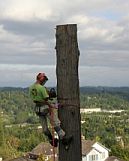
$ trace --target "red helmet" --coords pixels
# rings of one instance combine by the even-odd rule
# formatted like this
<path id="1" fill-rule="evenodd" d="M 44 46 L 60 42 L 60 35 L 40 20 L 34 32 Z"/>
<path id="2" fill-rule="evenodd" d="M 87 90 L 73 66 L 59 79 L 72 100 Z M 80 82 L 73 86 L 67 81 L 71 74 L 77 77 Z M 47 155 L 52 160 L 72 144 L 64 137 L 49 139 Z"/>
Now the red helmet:
<path id="1" fill-rule="evenodd" d="M 40 80 L 43 76 L 45 80 L 48 80 L 47 75 L 46 77 L 45 73 L 38 73 L 37 78 L 36 76 L 37 80 Z"/>

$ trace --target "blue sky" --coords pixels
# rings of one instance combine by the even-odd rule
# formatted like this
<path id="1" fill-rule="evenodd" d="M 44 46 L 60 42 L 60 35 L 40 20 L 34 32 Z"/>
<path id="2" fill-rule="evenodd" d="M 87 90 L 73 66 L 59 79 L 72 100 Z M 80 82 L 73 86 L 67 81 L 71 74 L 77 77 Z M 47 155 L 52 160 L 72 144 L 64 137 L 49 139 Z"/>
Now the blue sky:
<path id="1" fill-rule="evenodd" d="M 79 74 L 80 86 L 129 86 L 129 14 L 129 1 L 127 0 L 76 0 L 52 0 L 54 1 L 46 0 L 5 0 L 0 2 L 0 73 L 1 77 L 0 82 L 0 87 L 6 86 L 21 87 L 26 87 L 35 81 L 36 74 L 43 71 L 48 75 L 49 79 L 47 86 L 56 86 L 56 72 L 55 74 L 56 62 L 55 39 L 56 25 L 69 24 L 77 24 L 78 30 L 78 42 L 80 51 Z"/>

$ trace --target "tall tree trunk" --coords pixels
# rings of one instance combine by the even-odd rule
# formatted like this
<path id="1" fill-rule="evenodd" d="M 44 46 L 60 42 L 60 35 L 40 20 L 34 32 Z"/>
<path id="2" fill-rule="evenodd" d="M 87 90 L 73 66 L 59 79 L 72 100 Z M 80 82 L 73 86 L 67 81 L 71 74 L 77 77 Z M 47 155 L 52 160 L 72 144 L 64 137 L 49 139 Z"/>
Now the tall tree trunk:
<path id="1" fill-rule="evenodd" d="M 68 150 L 65 150 L 65 149 L 62 143 L 60 141 L 59 150 L 59 161 L 81 161 L 81 129 L 80 108 L 80 98 L 78 72 L 79 52 L 77 40 L 77 25 L 75 24 L 72 24 L 68 25 L 60 25 L 56 27 L 56 44 L 57 64 L 56 70 L 57 78 L 57 88 L 58 100 L 61 104 L 65 105 L 59 109 L 59 117 L 61 121 L 62 128 L 63 128 L 67 135 L 73 135 L 73 140 Z"/>

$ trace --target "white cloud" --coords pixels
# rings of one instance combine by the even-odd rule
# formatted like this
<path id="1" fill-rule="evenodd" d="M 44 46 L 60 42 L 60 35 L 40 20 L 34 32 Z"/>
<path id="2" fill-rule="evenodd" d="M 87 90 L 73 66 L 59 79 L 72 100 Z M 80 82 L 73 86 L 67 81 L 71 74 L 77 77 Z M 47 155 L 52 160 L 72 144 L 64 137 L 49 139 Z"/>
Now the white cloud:
<path id="1" fill-rule="evenodd" d="M 20 1 L 21 0 L 16 1 L 18 0 L 10 0 L 12 1 L 7 1 L 3 2 L 3 6 L 1 12 L 2 18 L 8 18 L 20 21 L 20 20 L 25 21 L 30 21 L 37 18 L 47 20 L 47 18 L 51 17 L 52 15 L 52 11 L 47 2 L 48 1 L 43 1 L 39 0 L 35 1 L 31 0 L 26 0 L 28 1 L 24 0 Z"/>
<path id="2" fill-rule="evenodd" d="M 72 15 L 83 14 L 87 15 L 89 14 L 93 15 L 95 13 L 107 12 L 111 12 L 113 10 L 114 12 L 122 14 L 123 13 L 128 13 L 128 7 L 129 5 L 128 0 L 119 0 L 115 1 L 117 0 L 96 0 L 98 1 L 90 0 L 86 0 L 88 1 L 82 0 L 70 0 L 72 1 L 66 0 L 52 0 L 54 1 L 49 0 L 45 1 L 45 0 L 19 0 L 5 0 L 1 2 L 0 3 L 0 13 L 1 17 L 6 18 L 10 18 L 16 20 L 29 21 L 39 18 L 37 19 L 45 20 L 49 20 L 53 21 L 61 19 L 65 19 L 65 17 L 69 17 L 72 13 Z"/>
<path id="3" fill-rule="evenodd" d="M 10 86 L 23 87 L 27 87 L 34 83 L 36 79 L 36 75 L 40 72 L 45 72 L 49 79 L 49 80 L 46 85 L 51 86 L 56 86 L 56 79 L 55 70 L 55 66 L 45 65 L 30 65 L 16 64 L 14 65 L 0 64 L 0 71 L 2 78 L 0 81 L 0 86 Z"/>
<path id="4" fill-rule="evenodd" d="M 21 74 L 23 69 L 25 74 L 19 77 L 19 85 L 20 83 L 20 79 L 25 79 L 21 84 L 25 84 L 27 78 L 35 74 L 34 71 L 36 70 L 31 66 L 38 65 L 55 65 L 56 61 L 55 48 L 55 29 L 56 25 L 74 23 L 78 25 L 78 37 L 80 52 L 80 66 L 83 65 L 88 66 L 91 68 L 80 69 L 80 74 L 81 84 L 88 84 L 85 80 L 88 74 L 89 81 L 96 76 L 95 72 L 92 72 L 95 68 L 96 72 L 101 71 L 98 67 L 102 68 L 102 73 L 107 73 L 103 75 L 105 79 L 102 77 L 98 77 L 98 82 L 95 81 L 91 84 L 99 84 L 100 81 L 103 84 L 107 83 L 109 86 L 108 80 L 110 79 L 112 85 L 115 81 L 115 76 L 117 79 L 120 74 L 120 79 L 118 84 L 127 84 L 127 72 L 122 72 L 122 69 L 128 69 L 129 55 L 129 11 L 128 12 L 129 4 L 129 0 L 95 0 L 97 1 L 91 0 L 70 0 L 72 1 L 64 0 L 46 0 L 5 0 L 0 2 L 0 64 L 10 64 L 3 67 L 1 66 L 0 74 L 4 74 L 4 69 L 9 70 L 10 74 L 13 73 L 13 78 L 7 78 L 11 81 L 16 83 L 15 79 L 18 78 L 17 75 L 20 70 Z M 112 73 L 112 77 L 110 78 L 108 73 Z M 39 71 L 42 68 L 36 67 Z M 51 73 L 48 69 L 47 73 Z M 16 70 L 14 75 L 13 71 Z M 17 64 L 21 64 L 21 67 Z M 14 68 L 11 66 L 14 65 Z M 53 69 L 53 73 L 55 72 Z"/>
<path id="5" fill-rule="evenodd" d="M 89 86 L 120 86 L 124 84 L 124 86 L 129 86 L 129 68 L 124 67 L 126 68 L 109 67 L 103 67 L 103 69 L 100 65 L 100 67 L 89 67 L 83 66 L 85 67 L 80 67 L 80 85 L 82 86 L 86 86 L 84 85 Z M 122 77 L 123 79 L 120 78 Z"/>

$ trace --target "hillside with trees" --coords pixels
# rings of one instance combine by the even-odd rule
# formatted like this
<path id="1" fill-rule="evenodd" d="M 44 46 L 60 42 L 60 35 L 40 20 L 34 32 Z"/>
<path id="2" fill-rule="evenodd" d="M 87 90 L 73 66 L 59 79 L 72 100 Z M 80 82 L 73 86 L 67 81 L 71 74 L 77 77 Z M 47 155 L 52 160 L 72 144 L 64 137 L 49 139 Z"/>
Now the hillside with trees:
<path id="1" fill-rule="evenodd" d="M 127 161 L 129 157 L 129 101 L 129 88 L 127 87 L 112 88 L 106 87 L 84 87 L 80 89 L 81 93 L 80 98 L 81 108 L 99 108 L 109 110 L 125 110 L 122 112 L 110 113 L 106 112 L 92 113 L 85 113 L 81 114 L 81 118 L 83 122 L 82 125 L 82 135 L 87 139 L 96 140 L 100 142 L 110 149 L 112 155 L 115 155 Z M 0 154 L 4 159 L 11 158 L 22 155 L 27 152 L 31 150 L 42 141 L 46 141 L 42 133 L 41 129 L 38 129 L 39 123 L 38 117 L 34 114 L 34 105 L 29 97 L 28 93 L 28 89 L 18 88 L 0 88 L 0 138 L 2 138 L 0 141 Z"/>

